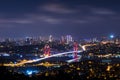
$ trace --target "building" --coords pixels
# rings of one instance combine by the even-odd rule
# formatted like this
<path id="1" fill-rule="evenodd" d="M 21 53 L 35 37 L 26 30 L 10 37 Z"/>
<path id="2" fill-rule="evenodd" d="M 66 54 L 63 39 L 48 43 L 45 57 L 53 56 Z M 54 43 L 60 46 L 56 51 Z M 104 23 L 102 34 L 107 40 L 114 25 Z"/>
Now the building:
<path id="1" fill-rule="evenodd" d="M 67 44 L 68 44 L 73 41 L 73 39 L 71 35 L 67 35 L 66 38 L 66 40 Z"/>
<path id="2" fill-rule="evenodd" d="M 114 39 L 115 44 L 120 44 L 120 37 L 119 36 L 115 37 L 115 41 Z"/>
<path id="3" fill-rule="evenodd" d="M 53 36 L 51 34 L 49 37 L 49 42 L 52 42 L 53 40 Z"/>

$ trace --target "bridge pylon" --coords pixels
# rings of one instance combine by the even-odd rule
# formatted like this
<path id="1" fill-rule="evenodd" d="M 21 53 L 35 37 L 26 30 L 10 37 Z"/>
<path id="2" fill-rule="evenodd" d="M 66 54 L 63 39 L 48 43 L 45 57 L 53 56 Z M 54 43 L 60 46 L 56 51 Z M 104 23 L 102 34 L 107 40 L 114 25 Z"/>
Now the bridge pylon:
<path id="1" fill-rule="evenodd" d="M 73 50 L 75 51 L 74 54 L 74 59 L 77 59 L 78 58 L 77 53 L 78 55 L 78 44 L 79 43 L 75 42 L 73 44 Z"/>
<path id="2" fill-rule="evenodd" d="M 44 47 L 44 56 L 50 56 L 51 55 L 50 52 L 51 52 L 50 47 L 47 43 Z"/>

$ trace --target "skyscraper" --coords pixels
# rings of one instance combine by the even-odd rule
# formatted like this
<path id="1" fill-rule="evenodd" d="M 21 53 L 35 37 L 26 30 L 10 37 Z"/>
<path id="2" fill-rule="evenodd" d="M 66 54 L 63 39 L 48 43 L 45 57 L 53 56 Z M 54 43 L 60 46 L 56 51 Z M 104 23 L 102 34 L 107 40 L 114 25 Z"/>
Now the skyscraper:
<path id="1" fill-rule="evenodd" d="M 71 35 L 67 35 L 66 38 L 67 43 L 74 41 L 73 40 L 72 36 Z"/>
<path id="2" fill-rule="evenodd" d="M 51 34 L 49 37 L 49 42 L 52 42 L 53 40 L 53 36 Z"/>

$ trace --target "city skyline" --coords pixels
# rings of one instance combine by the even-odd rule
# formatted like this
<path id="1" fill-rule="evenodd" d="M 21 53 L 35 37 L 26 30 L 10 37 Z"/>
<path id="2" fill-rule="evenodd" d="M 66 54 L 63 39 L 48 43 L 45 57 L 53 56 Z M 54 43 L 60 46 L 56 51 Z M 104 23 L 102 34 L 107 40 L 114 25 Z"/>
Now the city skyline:
<path id="1" fill-rule="evenodd" d="M 100 36 L 106 36 L 111 34 L 120 35 L 119 31 L 120 27 L 119 20 L 120 22 L 120 4 L 119 6 L 120 1 L 116 0 L 90 0 L 92 1 L 86 0 L 75 0 L 77 1 L 69 0 L 35 0 L 37 1 L 31 0 L 22 0 L 18 1 L 12 0 L 11 1 L 7 0 L 5 1 L 0 1 L 0 37 L 6 38 L 7 37 L 16 38 L 30 36 L 47 36 L 51 35 L 56 36 L 69 35 L 69 34 L 75 37 L 76 38 L 95 37 Z"/>

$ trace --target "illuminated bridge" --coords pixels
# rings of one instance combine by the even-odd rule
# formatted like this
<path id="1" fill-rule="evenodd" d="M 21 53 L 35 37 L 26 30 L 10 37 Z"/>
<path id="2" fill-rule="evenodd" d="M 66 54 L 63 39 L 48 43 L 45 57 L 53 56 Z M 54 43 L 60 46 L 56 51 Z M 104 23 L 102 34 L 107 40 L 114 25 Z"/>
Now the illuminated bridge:
<path id="1" fill-rule="evenodd" d="M 62 55 L 72 54 L 77 51 L 71 51 L 67 52 L 59 53 L 48 56 L 36 59 L 30 60 L 22 60 L 22 61 L 15 64 L 13 63 L 9 64 L 11 63 L 7 64 L 4 64 L 4 66 L 14 66 L 12 67 L 16 66 L 20 66 L 28 63 L 32 63 L 37 62 L 48 59 L 54 57 L 58 57 Z M 69 60 L 66 60 L 66 62 L 71 63 L 69 62 L 73 62 L 80 59 L 82 57 L 80 56 L 76 57 L 78 58 L 73 58 Z M 83 50 L 79 50 L 79 51 L 76 52 L 79 53 L 83 52 Z"/>
<path id="2" fill-rule="evenodd" d="M 58 57 L 63 55 L 67 55 L 68 54 L 80 53 L 86 50 L 86 45 L 83 46 L 81 46 L 82 48 L 81 50 L 78 50 L 76 51 L 74 50 L 74 51 L 69 51 L 69 52 L 62 52 L 62 53 L 57 53 L 57 54 L 54 54 L 49 56 L 42 57 L 37 59 L 33 59 L 33 60 L 22 60 L 22 61 L 15 64 L 4 64 L 4 66 L 20 66 L 28 63 L 34 63 L 34 62 L 38 62 L 43 60 L 45 60 L 53 57 Z M 65 60 L 65 62 L 67 62 L 70 63 L 81 59 L 82 55 L 79 55 L 78 57 L 73 58 L 69 60 Z M 78 55 L 78 54 L 77 54 Z"/>
<path id="3" fill-rule="evenodd" d="M 59 53 L 49 56 L 37 59 L 27 61 L 26 63 L 31 63 L 36 62 L 50 58 L 55 57 L 62 55 L 69 54 L 76 52 L 79 53 L 84 51 L 80 50 L 78 51 L 73 51 L 67 52 Z M 67 60 L 67 62 L 71 62 L 75 60 L 81 58 L 79 57 L 71 60 Z"/>
<path id="4" fill-rule="evenodd" d="M 45 57 L 31 60 L 25 61 L 17 64 L 23 64 L 32 63 L 44 60 L 50 58 L 59 56 L 73 53 L 80 53 L 86 50 L 85 46 L 87 45 L 83 45 L 82 47 L 81 45 L 82 50 L 77 50 L 66 52 L 54 54 L 49 56 L 45 56 Z M 68 63 L 73 62 L 80 59 L 82 57 L 80 56 L 78 57 L 73 58 L 75 59 L 68 60 L 65 62 L 70 62 Z M 76 48 L 76 47 L 75 46 L 75 48 Z"/>

